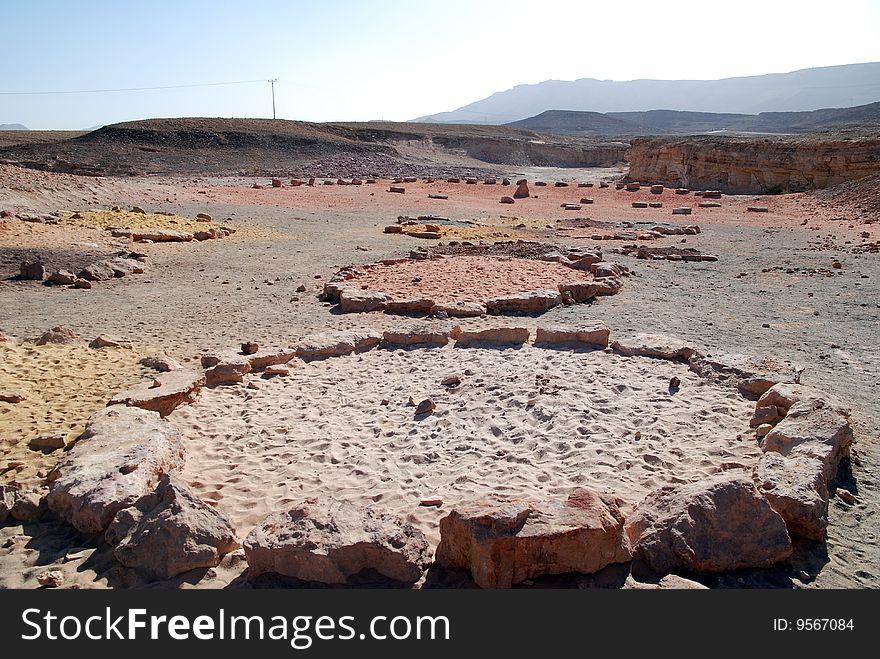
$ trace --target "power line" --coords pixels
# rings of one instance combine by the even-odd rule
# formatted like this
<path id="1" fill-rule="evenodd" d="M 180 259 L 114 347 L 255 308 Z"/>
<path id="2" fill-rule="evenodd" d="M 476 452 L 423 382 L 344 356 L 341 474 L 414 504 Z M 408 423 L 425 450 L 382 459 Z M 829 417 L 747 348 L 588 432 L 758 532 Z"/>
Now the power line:
<path id="1" fill-rule="evenodd" d="M 191 88 L 261 83 L 265 81 L 261 79 L 259 80 L 251 80 L 210 83 L 203 83 L 180 85 L 174 85 L 146 87 L 82 90 L 47 91 L 13 92 L 0 92 L 0 96 L 48 95 L 65 94 L 78 94 L 107 93 L 141 91 Z"/>

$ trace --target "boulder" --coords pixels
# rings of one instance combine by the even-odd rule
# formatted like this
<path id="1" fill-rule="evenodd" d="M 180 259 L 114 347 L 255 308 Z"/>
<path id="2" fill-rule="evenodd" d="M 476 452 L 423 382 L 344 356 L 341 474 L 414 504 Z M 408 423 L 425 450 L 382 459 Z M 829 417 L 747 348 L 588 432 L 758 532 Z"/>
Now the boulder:
<path id="1" fill-rule="evenodd" d="M 518 181 L 517 188 L 513 195 L 513 199 L 521 199 L 530 197 L 530 191 L 527 183 L 525 179 Z"/>
<path id="2" fill-rule="evenodd" d="M 404 346 L 414 345 L 431 346 L 443 346 L 447 344 L 450 338 L 455 338 L 461 329 L 451 324 L 432 325 L 426 324 L 420 324 L 394 330 L 386 330 L 383 335 L 384 343 L 389 345 Z"/>
<path id="3" fill-rule="evenodd" d="M 559 290 L 547 289 L 518 293 L 490 298 L 486 302 L 487 312 L 506 313 L 542 313 L 557 305 L 561 304 L 562 300 Z"/>
<path id="4" fill-rule="evenodd" d="M 775 452 L 785 456 L 802 459 L 809 457 L 818 459 L 822 464 L 825 482 L 830 484 L 836 476 L 840 460 L 849 456 L 853 435 L 848 418 L 834 405 L 825 400 L 814 400 L 795 403 L 789 410 L 785 418 L 776 425 L 762 440 L 761 447 L 765 452 Z"/>
<path id="5" fill-rule="evenodd" d="M 419 580 L 430 561 L 427 541 L 424 535 L 409 523 L 391 515 L 377 512 L 371 508 L 363 509 L 344 501 L 309 499 L 289 510 L 271 515 L 249 533 L 244 544 L 250 580 L 264 573 L 275 573 L 305 581 L 329 584 L 344 584 L 360 573 L 369 571 L 398 582 L 413 583 Z"/>
<path id="6" fill-rule="evenodd" d="M 821 461 L 809 456 L 800 457 L 794 456 L 787 458 L 776 452 L 765 452 L 754 469 L 753 477 L 758 489 L 765 495 L 771 506 L 784 520 L 791 536 L 800 536 L 816 540 L 823 540 L 828 523 L 828 508 L 829 492 L 824 476 L 824 467 Z"/>
<path id="7" fill-rule="evenodd" d="M 445 302 L 435 303 L 430 312 L 434 314 L 444 313 L 451 317 L 476 317 L 484 315 L 487 313 L 486 307 L 480 303 L 467 301 L 456 301 L 452 302 Z"/>
<path id="8" fill-rule="evenodd" d="M 592 272 L 592 265 L 602 262 L 601 256 L 594 254 L 585 254 L 577 258 L 573 258 L 573 254 L 569 256 L 570 262 L 569 267 L 578 270 Z"/>
<path id="9" fill-rule="evenodd" d="M 38 435 L 30 439 L 28 443 L 28 447 L 33 450 L 46 451 L 51 451 L 65 448 L 67 444 L 67 434 L 64 432 L 55 432 L 53 433 L 46 433 Z"/>
<path id="10" fill-rule="evenodd" d="M 633 548 L 633 555 L 660 575 L 682 571 L 699 574 L 721 572 L 743 568 L 765 568 L 785 560 L 792 554 L 792 547 L 784 520 L 772 507 L 745 472 L 735 471 L 719 474 L 690 484 L 665 486 L 649 494 L 636 508 L 627 521 L 626 529 Z"/>
<path id="11" fill-rule="evenodd" d="M 590 267 L 590 271 L 596 278 L 605 277 L 620 277 L 623 273 L 619 266 L 610 262 L 602 261 L 591 263 Z"/>
<path id="12" fill-rule="evenodd" d="M 646 333 L 639 333 L 632 338 L 612 341 L 611 346 L 615 352 L 624 356 L 641 356 L 669 360 L 686 360 L 695 354 L 695 350 L 679 339 L 662 334 Z"/>
<path id="13" fill-rule="evenodd" d="M 252 368 L 250 363 L 246 358 L 233 361 L 219 363 L 205 371 L 205 384 L 210 387 L 214 387 L 226 384 L 233 384 L 242 382 L 246 374 L 251 372 Z"/>
<path id="14" fill-rule="evenodd" d="M 802 401 L 812 403 L 820 401 L 827 401 L 829 405 L 837 407 L 841 414 L 848 416 L 849 411 L 827 394 L 815 388 L 787 382 L 782 382 L 775 385 L 766 391 L 758 400 L 756 404 L 756 409 L 766 407 L 774 407 L 781 416 L 785 416 L 794 404 Z"/>
<path id="15" fill-rule="evenodd" d="M 73 285 L 78 277 L 72 272 L 65 269 L 61 269 L 51 274 L 47 280 L 50 284 L 59 285 Z"/>
<path id="16" fill-rule="evenodd" d="M 155 379 L 146 381 L 115 395 L 107 405 L 123 405 L 157 412 L 163 417 L 168 415 L 181 404 L 195 402 L 202 388 L 206 383 L 205 375 L 191 369 L 176 369 L 158 375 Z"/>
<path id="17" fill-rule="evenodd" d="M 505 345 L 522 345 L 528 341 L 530 333 L 528 328 L 520 327 L 495 327 L 481 330 L 467 331 L 461 331 L 457 340 L 456 346 L 466 346 L 472 344 Z"/>
<path id="18" fill-rule="evenodd" d="M 326 332 L 308 336 L 299 341 L 294 348 L 296 356 L 306 362 L 351 354 L 356 351 L 368 350 L 378 345 L 383 338 L 381 334 L 372 330 L 363 329 L 359 330 Z"/>
<path id="19" fill-rule="evenodd" d="M 697 353 L 689 357 L 689 368 L 708 380 L 737 388 L 744 396 L 759 397 L 774 385 L 781 382 L 798 383 L 802 370 L 788 362 L 772 358 L 761 358 L 748 355 L 734 354 L 715 354 L 707 356 Z"/>
<path id="20" fill-rule="evenodd" d="M 116 277 L 115 271 L 105 262 L 99 262 L 91 264 L 80 270 L 76 277 L 90 282 L 111 280 Z"/>
<path id="21" fill-rule="evenodd" d="M 114 517 L 105 534 L 105 538 L 111 546 L 115 545 L 114 556 L 125 567 L 137 569 L 154 579 L 167 579 L 192 569 L 213 567 L 219 564 L 222 556 L 240 547 L 234 530 L 227 517 L 196 496 L 178 477 L 166 473 L 161 478 L 155 490 L 141 498 L 130 507 L 120 510 Z"/>
<path id="22" fill-rule="evenodd" d="M 160 417 L 158 413 L 132 407 L 112 406 L 98 412 L 91 417 L 84 432 L 73 447 L 47 477 L 50 492 L 47 498 L 48 506 L 84 534 L 104 532 L 118 511 L 131 506 L 143 496 L 153 491 L 163 474 L 180 469 L 184 462 L 184 452 L 179 431 L 174 425 Z"/>
<path id="23" fill-rule="evenodd" d="M 339 298 L 339 303 L 342 311 L 347 313 L 360 312 L 369 312 L 383 310 L 388 299 L 385 293 L 365 291 L 357 289 L 344 288 L 340 291 Z"/>
<path id="24" fill-rule="evenodd" d="M 588 301 L 596 297 L 598 288 L 594 282 L 580 281 L 559 284 L 558 289 L 562 295 L 570 295 L 574 302 L 579 303 Z"/>
<path id="25" fill-rule="evenodd" d="M 564 501 L 527 501 L 500 495 L 491 495 L 474 501 L 456 505 L 450 514 L 440 520 L 440 540 L 435 559 L 437 564 L 449 568 L 469 569 L 474 580 L 481 588 L 507 588 L 536 577 L 574 572 L 585 574 L 595 573 L 609 564 L 627 562 L 631 556 L 630 544 L 624 530 L 624 518 L 615 497 L 584 488 L 578 488 Z"/>
<path id="26" fill-rule="evenodd" d="M 622 286 L 622 282 L 620 278 L 616 277 L 602 277 L 598 276 L 594 278 L 593 283 L 595 287 L 595 292 L 596 296 L 608 296 L 617 294 L 620 290 Z"/>
<path id="27" fill-rule="evenodd" d="M 44 264 L 39 261 L 23 261 L 20 265 L 20 279 L 43 281 L 46 277 L 46 269 Z"/>
<path id="28" fill-rule="evenodd" d="M 71 345 L 81 343 L 82 341 L 79 336 L 70 328 L 63 326 L 57 326 L 50 329 L 37 339 L 36 345 L 57 344 Z"/>
<path id="29" fill-rule="evenodd" d="M 535 344 L 547 344 L 551 345 L 560 344 L 578 344 L 606 348 L 608 344 L 610 333 L 609 328 L 600 322 L 592 322 L 573 328 L 561 326 L 538 326 Z"/>

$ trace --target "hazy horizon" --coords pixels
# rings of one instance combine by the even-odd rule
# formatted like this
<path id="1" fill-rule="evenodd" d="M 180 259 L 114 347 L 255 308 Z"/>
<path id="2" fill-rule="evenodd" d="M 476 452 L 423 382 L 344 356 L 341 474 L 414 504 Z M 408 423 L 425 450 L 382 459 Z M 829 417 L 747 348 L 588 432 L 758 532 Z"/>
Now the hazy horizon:
<path id="1" fill-rule="evenodd" d="M 0 9 L 8 28 L 5 38 L 8 55 L 0 63 L 0 124 L 22 124 L 31 129 L 78 129 L 152 117 L 272 117 L 270 78 L 275 78 L 277 118 L 313 121 L 405 120 L 452 110 L 513 87 L 551 80 L 716 80 L 829 66 L 880 61 L 880 4 L 869 0 L 840 0 L 832 14 L 819 2 L 780 3 L 740 2 L 735 13 L 708 9 L 699 2 L 682 2 L 673 11 L 659 12 L 654 4 L 640 0 L 629 3 L 626 14 L 589 3 L 566 1 L 545 3 L 535 12 L 533 3 L 490 0 L 477 4 L 451 0 L 443 5 L 406 5 L 385 0 L 365 5 L 348 1 L 320 7 L 310 3 L 258 1 L 246 6 L 231 2 L 174 2 L 158 0 L 142 7 L 99 0 L 82 6 L 51 0 L 39 4 L 21 3 Z"/>

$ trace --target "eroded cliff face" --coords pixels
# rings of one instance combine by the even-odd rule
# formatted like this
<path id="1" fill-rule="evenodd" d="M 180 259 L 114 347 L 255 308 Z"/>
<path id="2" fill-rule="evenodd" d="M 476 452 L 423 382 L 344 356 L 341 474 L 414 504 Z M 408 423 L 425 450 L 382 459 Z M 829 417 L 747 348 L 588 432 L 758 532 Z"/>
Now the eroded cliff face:
<path id="1" fill-rule="evenodd" d="M 880 173 L 880 137 L 858 138 L 827 138 L 813 136 L 804 138 L 784 137 L 763 138 L 721 137 L 653 138 L 633 139 L 626 157 L 630 164 L 629 180 L 701 189 L 718 189 L 731 194 L 772 193 L 822 188 Z"/>
<path id="2" fill-rule="evenodd" d="M 537 140 L 434 136 L 432 142 L 446 149 L 464 151 L 468 156 L 487 163 L 524 166 L 569 167 L 575 168 L 598 167 L 610 167 L 623 162 L 628 145 L 624 142 L 606 142 L 586 143 L 588 140 L 575 140 L 553 143 Z"/>

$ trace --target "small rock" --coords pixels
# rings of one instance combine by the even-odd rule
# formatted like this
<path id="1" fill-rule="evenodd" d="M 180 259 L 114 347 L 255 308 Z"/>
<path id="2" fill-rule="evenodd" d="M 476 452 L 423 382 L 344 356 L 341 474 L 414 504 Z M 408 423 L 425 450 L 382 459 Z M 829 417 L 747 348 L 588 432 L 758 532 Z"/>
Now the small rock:
<path id="1" fill-rule="evenodd" d="M 670 379 L 669 384 L 669 389 L 670 391 L 679 389 L 681 385 L 681 380 L 675 376 Z"/>
<path id="2" fill-rule="evenodd" d="M 20 264 L 20 278 L 30 280 L 43 281 L 46 277 L 46 269 L 44 264 L 39 261 L 25 261 Z"/>
<path id="3" fill-rule="evenodd" d="M 430 398 L 426 398 L 419 402 L 416 407 L 415 414 L 416 416 L 433 413 L 436 408 L 435 402 Z"/>
<path id="4" fill-rule="evenodd" d="M 857 501 L 856 497 L 852 494 L 849 490 L 841 488 L 837 488 L 836 493 L 837 497 L 845 503 L 851 505 L 855 505 Z"/>
<path id="5" fill-rule="evenodd" d="M 441 385 L 445 386 L 452 387 L 458 386 L 461 382 L 461 378 L 458 374 L 453 374 L 445 377 L 441 380 Z"/>
<path id="6" fill-rule="evenodd" d="M 442 499 L 426 499 L 420 501 L 419 505 L 423 507 L 440 507 L 443 503 Z"/>
<path id="7" fill-rule="evenodd" d="M 64 576 L 62 572 L 57 570 L 50 570 L 39 573 L 35 576 L 40 586 L 50 588 L 55 588 L 61 585 L 64 581 Z"/>
<path id="8" fill-rule="evenodd" d="M 245 342 L 241 344 L 241 353 L 247 355 L 255 354 L 259 351 L 259 347 L 258 343 L 254 342 Z"/>
<path id="9" fill-rule="evenodd" d="M 48 433 L 39 435 L 31 439 L 28 445 L 33 450 L 44 450 L 51 451 L 65 448 L 66 444 L 66 434 L 59 432 L 57 433 Z"/>
<path id="10" fill-rule="evenodd" d="M 6 391 L 0 391 L 0 402 L 15 404 L 19 403 L 25 400 L 26 398 L 24 395 L 18 392 Z"/>

